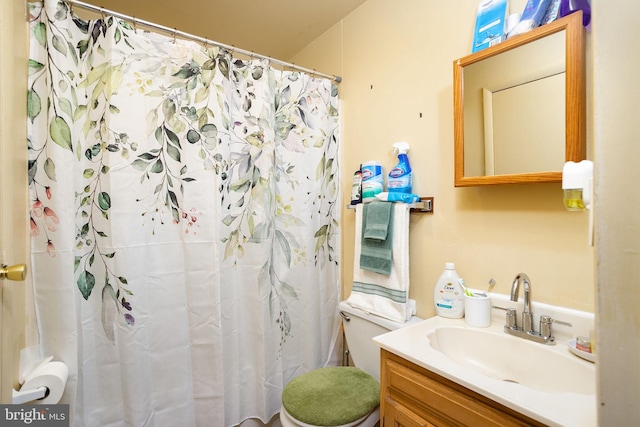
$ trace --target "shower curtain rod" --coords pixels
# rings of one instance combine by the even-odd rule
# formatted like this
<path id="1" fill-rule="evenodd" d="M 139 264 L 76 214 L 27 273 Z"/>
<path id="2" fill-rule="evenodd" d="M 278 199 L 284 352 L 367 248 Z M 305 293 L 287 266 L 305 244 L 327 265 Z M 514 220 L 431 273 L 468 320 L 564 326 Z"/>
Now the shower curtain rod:
<path id="1" fill-rule="evenodd" d="M 83 8 L 102 14 L 112 15 L 116 17 L 133 23 L 134 28 L 139 24 L 159 30 L 170 34 L 175 38 L 176 36 L 224 48 L 234 53 L 239 53 L 254 58 L 265 59 L 281 66 L 305 72 L 314 75 L 327 78 L 339 84 L 343 79 L 339 76 L 331 75 L 323 73 L 291 63 L 276 59 L 271 57 L 246 50 L 237 48 L 235 46 L 229 45 L 194 35 L 172 28 L 151 22 L 99 7 L 77 0 L 62 0 L 72 7 L 77 6 Z"/>

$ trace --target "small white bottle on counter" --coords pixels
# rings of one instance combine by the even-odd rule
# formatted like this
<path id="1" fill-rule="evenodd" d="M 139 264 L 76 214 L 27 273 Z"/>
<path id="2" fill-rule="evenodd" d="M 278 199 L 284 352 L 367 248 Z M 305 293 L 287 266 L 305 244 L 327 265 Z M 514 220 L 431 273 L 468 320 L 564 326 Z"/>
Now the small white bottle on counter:
<path id="1" fill-rule="evenodd" d="M 436 284 L 434 291 L 434 301 L 436 313 L 441 317 L 452 318 L 462 318 L 464 315 L 464 292 L 458 281 L 460 278 L 455 269 L 455 264 L 451 262 L 446 262 L 444 271 L 440 276 Z"/>

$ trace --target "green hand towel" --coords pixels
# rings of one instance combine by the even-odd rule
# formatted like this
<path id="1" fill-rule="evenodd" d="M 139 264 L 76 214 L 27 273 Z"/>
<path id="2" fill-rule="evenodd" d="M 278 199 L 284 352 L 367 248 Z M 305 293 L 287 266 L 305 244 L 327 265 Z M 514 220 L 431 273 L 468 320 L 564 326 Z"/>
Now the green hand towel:
<path id="1" fill-rule="evenodd" d="M 360 263 L 360 268 L 384 275 L 390 275 L 392 266 L 393 221 L 393 211 L 391 202 L 373 202 L 363 205 Z M 378 203 L 390 205 L 386 236 L 385 240 L 380 240 L 365 238 L 365 231 L 370 220 L 370 205 L 374 205 Z M 380 218 L 377 216 L 373 221 L 376 221 Z"/>
<path id="2" fill-rule="evenodd" d="M 383 241 L 387 238 L 389 225 L 391 216 L 392 203 L 388 202 L 373 202 L 365 205 L 363 213 L 366 217 L 366 224 L 363 228 L 363 237 L 366 239 L 370 239 Z"/>

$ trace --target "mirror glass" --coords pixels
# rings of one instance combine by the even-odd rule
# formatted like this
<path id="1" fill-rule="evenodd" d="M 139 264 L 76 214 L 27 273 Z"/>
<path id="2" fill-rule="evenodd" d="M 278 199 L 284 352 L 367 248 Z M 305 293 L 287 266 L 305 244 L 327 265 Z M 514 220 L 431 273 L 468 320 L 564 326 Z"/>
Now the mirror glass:
<path id="1" fill-rule="evenodd" d="M 585 157 L 585 138 L 584 121 L 579 119 L 586 114 L 584 100 L 584 49 L 582 41 L 577 46 L 575 41 L 584 39 L 583 27 L 574 14 L 542 27 L 461 59 L 454 63 L 454 92 L 456 160 L 455 186 L 529 182 L 560 182 L 563 164 L 568 160 L 579 161 Z M 575 22 L 577 26 L 568 25 Z"/>

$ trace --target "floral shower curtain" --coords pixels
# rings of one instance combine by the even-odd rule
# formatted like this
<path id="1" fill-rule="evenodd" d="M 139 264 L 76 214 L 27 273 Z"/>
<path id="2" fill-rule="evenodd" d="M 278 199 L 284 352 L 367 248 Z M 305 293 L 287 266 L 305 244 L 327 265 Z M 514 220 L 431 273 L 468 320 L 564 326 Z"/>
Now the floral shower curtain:
<path id="1" fill-rule="evenodd" d="M 330 81 L 295 72 L 272 69 L 266 60 L 237 60 L 224 50 L 144 32 L 113 16 L 87 21 L 74 16 L 65 3 L 52 0 L 31 7 L 31 46 L 28 97 L 32 259 L 38 326 L 43 353 L 68 363 L 71 373 L 62 403 L 70 403 L 74 426 L 229 426 L 254 417 L 267 421 L 279 410 L 281 389 L 292 377 L 335 360 L 335 344 L 338 334 L 338 143 L 339 127 L 337 90 Z"/>

